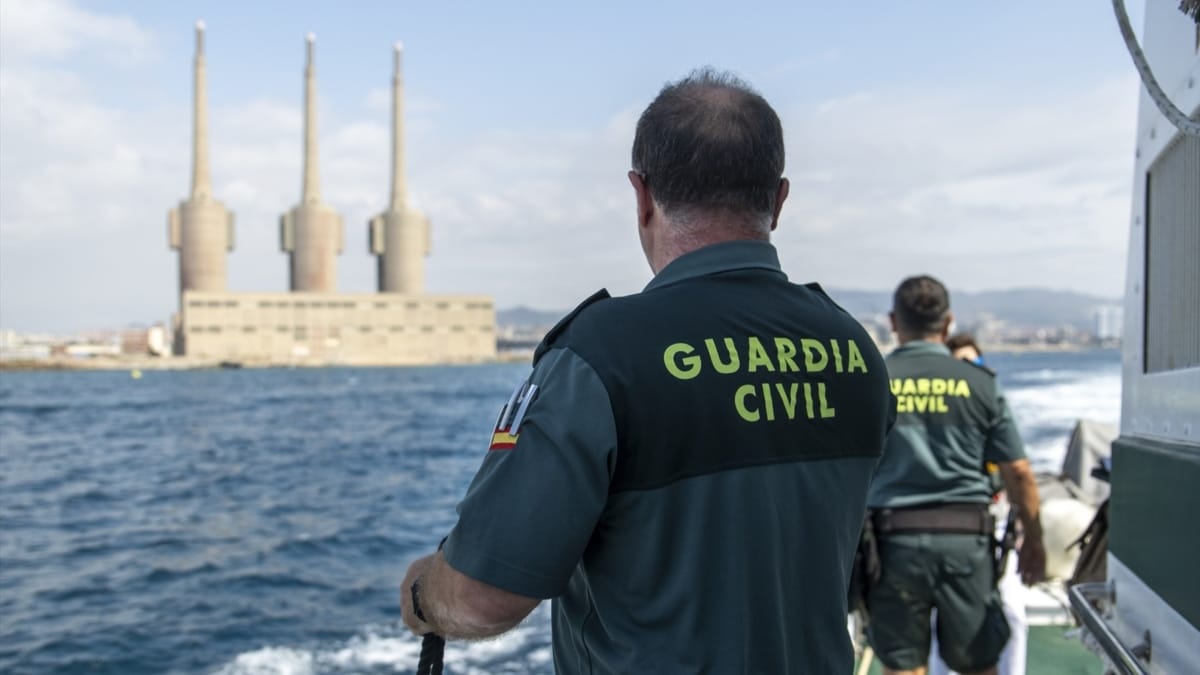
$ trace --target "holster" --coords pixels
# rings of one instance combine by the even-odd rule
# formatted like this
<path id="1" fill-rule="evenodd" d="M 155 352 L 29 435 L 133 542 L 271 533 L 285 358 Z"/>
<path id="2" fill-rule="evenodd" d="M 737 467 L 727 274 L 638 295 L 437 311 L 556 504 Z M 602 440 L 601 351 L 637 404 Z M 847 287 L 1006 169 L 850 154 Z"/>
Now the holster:
<path id="1" fill-rule="evenodd" d="M 994 553 L 993 561 L 994 573 L 993 585 L 997 587 L 1006 570 L 1008 561 L 1011 551 L 1015 548 L 1017 509 L 1010 505 L 1006 519 L 1004 532 L 1000 537 L 993 539 Z"/>
<path id="2" fill-rule="evenodd" d="M 868 609 L 867 601 L 869 589 L 879 581 L 882 572 L 877 540 L 874 529 L 872 512 L 868 510 L 853 561 L 848 592 L 848 606 L 850 611 L 859 611 L 867 619 Z"/>

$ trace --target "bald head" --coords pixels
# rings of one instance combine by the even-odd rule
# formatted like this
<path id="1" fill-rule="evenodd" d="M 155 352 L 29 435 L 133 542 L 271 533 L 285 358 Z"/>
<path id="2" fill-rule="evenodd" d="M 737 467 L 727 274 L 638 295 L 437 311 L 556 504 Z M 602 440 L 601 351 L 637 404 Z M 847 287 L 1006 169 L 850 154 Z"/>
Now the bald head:
<path id="1" fill-rule="evenodd" d="M 671 219 L 684 220 L 697 213 L 718 213 L 728 216 L 740 216 L 769 227 L 775 214 L 784 164 L 783 134 L 779 118 L 763 97 L 734 75 L 702 68 L 677 83 L 667 84 L 640 117 L 632 150 L 632 169 L 642 176 L 654 200 Z"/>

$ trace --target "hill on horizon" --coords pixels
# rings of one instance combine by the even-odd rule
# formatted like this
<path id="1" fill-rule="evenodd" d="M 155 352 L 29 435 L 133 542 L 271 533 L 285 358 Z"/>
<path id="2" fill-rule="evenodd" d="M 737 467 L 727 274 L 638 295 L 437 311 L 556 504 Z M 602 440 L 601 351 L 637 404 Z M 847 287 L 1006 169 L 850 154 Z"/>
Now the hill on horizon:
<path id="1" fill-rule="evenodd" d="M 1017 288 L 1006 290 L 993 290 L 974 292 L 950 290 L 951 302 L 958 324 L 969 325 L 988 315 L 1017 327 L 1044 327 L 1070 325 L 1082 330 L 1090 330 L 1095 324 L 1094 312 L 1098 307 L 1120 305 L 1120 299 L 1103 297 L 1071 291 L 1055 290 L 1040 288 Z M 827 288 L 826 292 L 847 311 L 858 318 L 885 314 L 891 309 L 892 290 L 878 291 Z M 497 323 L 502 326 L 550 327 L 570 310 L 541 310 L 524 306 L 517 307 L 497 310 Z"/>

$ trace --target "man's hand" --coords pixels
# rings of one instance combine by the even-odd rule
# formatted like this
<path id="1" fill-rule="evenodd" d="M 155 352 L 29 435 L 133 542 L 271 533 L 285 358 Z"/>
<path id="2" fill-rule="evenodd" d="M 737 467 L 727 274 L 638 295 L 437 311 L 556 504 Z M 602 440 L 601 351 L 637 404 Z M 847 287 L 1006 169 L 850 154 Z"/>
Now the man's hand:
<path id="1" fill-rule="evenodd" d="M 1033 537 L 1026 536 L 1020 547 L 1018 557 L 1018 571 L 1024 584 L 1030 586 L 1045 579 L 1045 572 L 1046 556 L 1041 536 Z"/>
<path id="2" fill-rule="evenodd" d="M 418 618 L 415 613 L 412 602 L 412 587 L 414 583 L 425 575 L 432 566 L 436 553 L 416 560 L 409 567 L 400 588 L 402 616 L 404 624 L 417 635 L 423 635 L 435 632 L 432 626 Z M 428 620 L 429 616 L 423 605 L 423 612 Z"/>

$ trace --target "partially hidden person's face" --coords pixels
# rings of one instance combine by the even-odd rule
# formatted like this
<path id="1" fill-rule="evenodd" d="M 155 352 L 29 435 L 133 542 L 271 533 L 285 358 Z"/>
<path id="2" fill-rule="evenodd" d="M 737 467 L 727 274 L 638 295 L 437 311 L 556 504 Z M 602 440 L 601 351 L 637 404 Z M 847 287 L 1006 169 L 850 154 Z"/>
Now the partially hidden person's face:
<path id="1" fill-rule="evenodd" d="M 952 352 L 953 357 L 957 359 L 966 360 L 975 363 L 981 363 L 982 359 L 980 354 L 976 348 L 968 345 L 968 346 L 959 347 Z"/>

